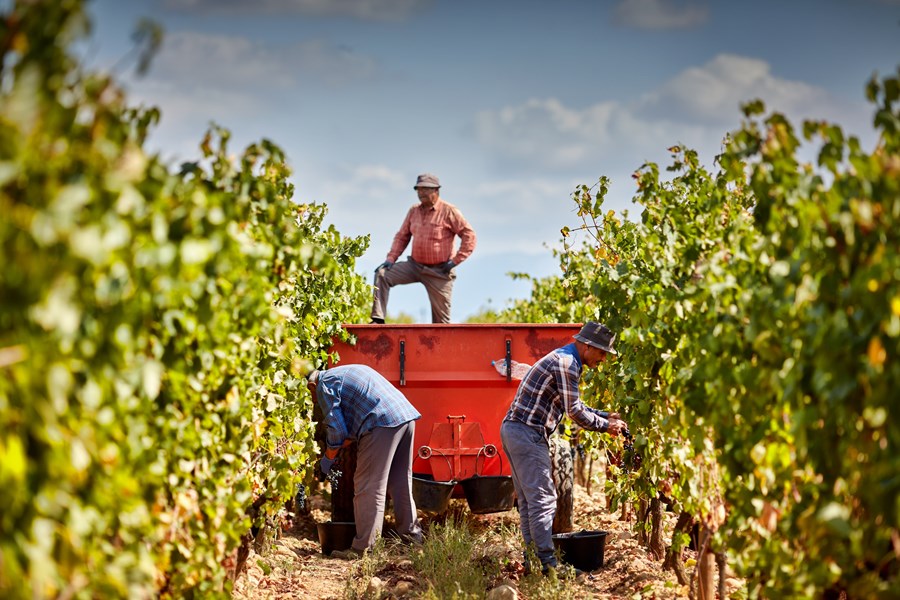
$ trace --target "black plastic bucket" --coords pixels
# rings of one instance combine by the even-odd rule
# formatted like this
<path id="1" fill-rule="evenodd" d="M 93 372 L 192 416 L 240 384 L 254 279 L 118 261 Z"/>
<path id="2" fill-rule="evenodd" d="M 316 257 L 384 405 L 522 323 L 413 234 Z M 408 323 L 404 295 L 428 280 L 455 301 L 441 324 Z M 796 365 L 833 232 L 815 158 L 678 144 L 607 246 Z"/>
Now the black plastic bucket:
<path id="1" fill-rule="evenodd" d="M 413 496 L 417 509 L 433 513 L 442 513 L 447 510 L 454 488 L 458 482 L 455 481 L 443 482 L 412 476 L 412 490 Z"/>
<path id="2" fill-rule="evenodd" d="M 511 476 L 476 476 L 460 481 L 471 512 L 475 514 L 484 514 L 507 511 L 513 508 L 515 500 L 515 490 Z"/>
<path id="3" fill-rule="evenodd" d="M 582 571 L 593 571 L 603 566 L 604 560 L 605 543 L 608 531 L 583 530 L 578 532 L 562 533 L 553 535 L 553 541 L 555 546 L 559 551 L 561 559 L 565 562 Z"/>
<path id="4" fill-rule="evenodd" d="M 355 522 L 336 522 L 328 521 L 326 522 L 317 524 L 318 535 L 323 555 L 329 556 L 334 551 L 339 551 L 351 549 L 352 542 L 356 534 Z"/>

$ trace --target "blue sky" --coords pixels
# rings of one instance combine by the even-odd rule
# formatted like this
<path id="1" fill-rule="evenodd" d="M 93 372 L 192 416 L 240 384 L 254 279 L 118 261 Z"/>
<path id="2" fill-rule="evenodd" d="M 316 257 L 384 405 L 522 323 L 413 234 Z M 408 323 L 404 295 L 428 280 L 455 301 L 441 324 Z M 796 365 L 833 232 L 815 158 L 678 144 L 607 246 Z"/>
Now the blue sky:
<path id="1" fill-rule="evenodd" d="M 793 120 L 812 118 L 834 121 L 872 147 L 871 106 L 864 101 L 864 86 L 873 73 L 896 74 L 900 61 L 900 0 L 558 0 L 95 0 L 89 3 L 94 28 L 87 52 L 89 66 L 108 70 L 128 53 L 135 24 L 146 16 L 162 24 L 166 38 L 148 73 L 140 79 L 120 63 L 117 72 L 133 103 L 159 106 L 163 117 L 149 144 L 173 165 L 197 157 L 199 142 L 211 121 L 232 131 L 235 155 L 247 144 L 267 137 L 286 150 L 298 201 L 328 204 L 330 222 L 345 235 L 371 235 L 371 247 L 358 263 L 366 278 L 381 263 L 408 208 L 417 202 L 412 186 L 418 173 L 431 172 L 441 177 L 443 198 L 459 207 L 479 235 L 476 252 L 459 267 L 453 307 L 453 322 L 528 294 L 528 285 L 506 275 L 521 271 L 539 277 L 558 273 L 550 248 L 559 248 L 561 227 L 579 225 L 570 194 L 580 184 L 593 185 L 601 175 L 613 180 L 606 206 L 638 216 L 631 173 L 647 161 L 668 165 L 668 147 L 678 143 L 697 149 L 704 163 L 711 164 L 725 134 L 740 124 L 739 104 L 758 97 Z M 431 318 L 423 286 L 394 288 L 388 313 L 402 311 L 425 323 Z"/>

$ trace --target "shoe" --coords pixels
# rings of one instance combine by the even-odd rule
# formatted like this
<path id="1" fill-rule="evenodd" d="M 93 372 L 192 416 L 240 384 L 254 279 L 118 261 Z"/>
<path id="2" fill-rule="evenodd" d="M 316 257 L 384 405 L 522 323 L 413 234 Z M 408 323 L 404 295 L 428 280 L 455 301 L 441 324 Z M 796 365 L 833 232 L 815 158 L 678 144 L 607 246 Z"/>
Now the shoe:
<path id="1" fill-rule="evenodd" d="M 404 548 L 408 550 L 421 549 L 424 545 L 424 537 L 421 533 L 417 536 L 413 536 L 405 534 L 400 534 L 392 532 L 385 537 L 388 537 Z"/>
<path id="2" fill-rule="evenodd" d="M 338 550 L 332 551 L 330 557 L 345 560 L 356 560 L 362 557 L 362 554 L 358 551 L 352 548 L 346 550 Z"/>
<path id="3" fill-rule="evenodd" d="M 372 319 L 369 324 L 383 324 L 385 323 L 384 319 L 376 318 L 372 318 Z"/>

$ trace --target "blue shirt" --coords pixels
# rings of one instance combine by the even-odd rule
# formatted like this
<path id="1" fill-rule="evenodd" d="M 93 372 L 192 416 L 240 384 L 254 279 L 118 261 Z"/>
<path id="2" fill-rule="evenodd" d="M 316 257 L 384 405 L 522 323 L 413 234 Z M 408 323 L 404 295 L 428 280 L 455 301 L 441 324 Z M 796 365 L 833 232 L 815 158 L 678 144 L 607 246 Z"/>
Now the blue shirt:
<path id="1" fill-rule="evenodd" d="M 587 430 L 605 431 L 608 427 L 607 412 L 594 409 L 585 405 L 580 399 L 579 382 L 583 366 L 575 342 L 548 353 L 532 366 L 520 383 L 505 420 L 519 421 L 536 428 L 542 427 L 548 437 L 553 433 L 562 418 L 563 414 L 567 414 L 576 424 Z"/>
<path id="2" fill-rule="evenodd" d="M 353 364 L 337 366 L 319 373 L 316 388 L 317 401 L 323 413 L 326 427 L 326 443 L 329 448 L 340 448 L 346 439 L 358 439 L 366 433 L 377 427 L 395 427 L 420 418 L 420 414 L 398 390 L 383 376 L 369 366 Z"/>

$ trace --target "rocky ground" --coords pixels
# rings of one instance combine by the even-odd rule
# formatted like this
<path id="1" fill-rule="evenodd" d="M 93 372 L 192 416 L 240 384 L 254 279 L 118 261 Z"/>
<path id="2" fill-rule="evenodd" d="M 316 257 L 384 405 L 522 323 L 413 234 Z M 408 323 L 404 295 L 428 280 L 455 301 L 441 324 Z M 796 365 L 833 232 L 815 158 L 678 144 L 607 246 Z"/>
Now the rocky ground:
<path id="1" fill-rule="evenodd" d="M 312 509 L 310 514 L 287 526 L 268 555 L 262 556 L 251 553 L 246 571 L 236 580 L 234 598 L 241 600 L 277 600 L 291 598 L 341 599 L 358 597 L 405 598 L 421 598 L 428 589 L 400 546 L 386 548 L 390 559 L 377 569 L 367 568 L 362 564 L 322 556 L 315 523 L 329 520 L 325 499 L 315 495 L 310 498 Z M 653 559 L 641 546 L 632 530 L 633 523 L 621 519 L 619 514 L 610 514 L 601 493 L 587 494 L 583 488 L 576 486 L 575 503 L 575 529 L 608 531 L 603 566 L 572 584 L 576 598 L 633 599 L 656 599 L 687 598 L 687 588 L 678 584 L 672 572 L 663 571 L 661 562 Z M 527 591 L 520 586 L 524 573 L 518 558 L 521 552 L 519 540 L 515 534 L 518 518 L 516 510 L 488 515 L 473 515 L 464 508 L 465 500 L 453 500 L 464 506 L 454 508 L 464 513 L 474 526 L 491 531 L 506 531 L 489 540 L 491 552 L 508 556 L 507 566 L 494 586 L 506 585 L 515 590 L 518 598 L 528 598 Z M 693 562 L 693 554 L 685 556 L 688 566 Z M 507 590 L 507 597 L 514 596 Z"/>

